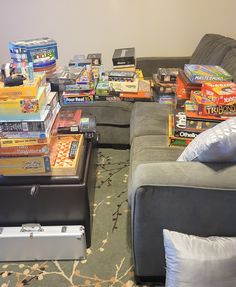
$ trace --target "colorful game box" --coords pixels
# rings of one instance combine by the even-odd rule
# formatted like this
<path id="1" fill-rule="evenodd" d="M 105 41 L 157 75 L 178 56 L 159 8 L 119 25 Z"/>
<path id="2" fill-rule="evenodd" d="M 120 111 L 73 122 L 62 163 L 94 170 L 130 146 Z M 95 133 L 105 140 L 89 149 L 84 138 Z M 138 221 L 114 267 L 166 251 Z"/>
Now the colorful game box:
<path id="1" fill-rule="evenodd" d="M 3 120 L 31 120 L 40 119 L 42 116 L 42 111 L 45 109 L 47 101 L 46 95 L 46 91 L 45 87 L 39 87 L 38 90 L 37 97 L 35 98 L 31 98 L 17 97 L 14 99 L 6 97 L 5 100 L 4 100 L 0 98 L 0 119 Z"/>
<path id="2" fill-rule="evenodd" d="M 38 67 L 38 68 L 47 66 L 53 64 L 58 57 L 58 52 L 57 45 L 56 41 L 50 38 L 46 37 L 44 38 L 40 38 L 25 40 L 13 41 L 9 43 L 9 48 L 11 57 L 14 62 L 22 63 L 23 62 L 32 62 L 34 66 L 34 67 Z"/>
<path id="3" fill-rule="evenodd" d="M 192 83 L 187 77 L 184 73 L 183 71 L 180 71 L 177 77 L 176 95 L 177 100 L 178 99 L 181 99 L 186 100 L 190 98 L 191 91 L 194 90 L 201 90 L 201 84 L 197 83 Z"/>
<path id="4" fill-rule="evenodd" d="M 109 81 L 109 84 L 110 92 L 122 92 L 137 93 L 138 91 L 139 84 L 139 80 L 137 78 L 135 81 L 131 82 L 123 82 L 113 81 Z"/>
<path id="5" fill-rule="evenodd" d="M 49 148 L 48 144 L 42 144 L 38 145 L 28 145 L 30 146 L 24 145 L 20 145 L 13 147 L 0 147 L 0 151 L 1 157 L 6 157 L 17 156 L 15 157 L 22 156 L 41 156 L 48 155 L 49 153 Z"/>
<path id="6" fill-rule="evenodd" d="M 215 65 L 197 65 L 185 64 L 184 69 L 184 71 L 189 80 L 193 83 L 202 83 L 205 81 L 232 81 L 232 75 L 229 74 L 226 70 L 219 66 Z"/>
<path id="7" fill-rule="evenodd" d="M 43 80 L 42 76 L 36 76 L 33 81 L 25 80 L 23 85 L 19 86 L 9 87 L 5 87 L 3 82 L 0 82 L 0 100 L 3 100 L 10 99 L 14 100 L 20 97 L 21 98 L 36 98 L 38 94 L 38 89 L 42 84 L 42 80 Z"/>
<path id="8" fill-rule="evenodd" d="M 80 157 L 82 150 L 84 141 L 84 137 L 81 133 L 76 135 L 60 135 L 56 136 L 53 140 L 53 145 L 52 145 L 50 154 L 51 164 L 52 171 L 51 172 L 52 175 L 75 175 L 76 173 L 79 162 Z"/>
<path id="9" fill-rule="evenodd" d="M 217 105 L 227 105 L 236 103 L 236 84 L 232 82 L 204 82 L 202 86 L 202 93 Z"/>
<path id="10" fill-rule="evenodd" d="M 218 105 L 213 101 L 203 95 L 201 91 L 193 91 L 191 94 L 191 101 L 196 105 L 197 111 L 198 114 L 201 115 L 210 116 L 208 115 L 219 116 L 236 116 L 236 103 L 234 103 L 226 105 Z"/>
<path id="11" fill-rule="evenodd" d="M 53 130 L 54 128 L 56 132 L 60 134 L 66 133 L 79 133 L 79 126 L 82 113 L 82 110 L 80 109 L 62 109 L 59 113 L 57 117 L 53 126 Z"/>

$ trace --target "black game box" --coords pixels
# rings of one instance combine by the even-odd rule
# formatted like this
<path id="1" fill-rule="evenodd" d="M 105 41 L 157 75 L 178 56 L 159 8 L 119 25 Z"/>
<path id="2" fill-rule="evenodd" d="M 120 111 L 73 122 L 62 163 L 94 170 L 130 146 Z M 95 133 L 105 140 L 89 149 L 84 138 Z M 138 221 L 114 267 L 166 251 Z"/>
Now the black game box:
<path id="1" fill-rule="evenodd" d="M 87 59 L 89 59 L 91 61 L 92 65 L 101 65 L 101 57 L 102 57 L 101 53 L 95 53 L 93 54 L 89 54 L 87 55 Z"/>
<path id="2" fill-rule="evenodd" d="M 115 66 L 132 65 L 135 65 L 135 48 L 124 48 L 120 49 L 115 49 L 112 59 L 114 67 Z"/>

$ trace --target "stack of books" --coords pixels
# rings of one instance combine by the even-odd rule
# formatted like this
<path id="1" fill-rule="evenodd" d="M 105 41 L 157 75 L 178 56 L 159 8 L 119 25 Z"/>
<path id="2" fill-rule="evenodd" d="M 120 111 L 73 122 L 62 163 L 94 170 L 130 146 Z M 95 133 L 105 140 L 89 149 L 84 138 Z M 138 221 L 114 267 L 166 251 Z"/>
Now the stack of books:
<path id="1" fill-rule="evenodd" d="M 44 173 L 50 172 L 49 144 L 50 144 L 53 123 L 60 108 L 56 93 L 51 93 L 49 87 L 44 83 L 45 76 L 35 74 L 35 77 L 33 81 L 26 79 L 22 86 L 4 87 L 3 83 L 0 83 L 0 170 L 0 174 L 7 175 L 14 175 Z"/>

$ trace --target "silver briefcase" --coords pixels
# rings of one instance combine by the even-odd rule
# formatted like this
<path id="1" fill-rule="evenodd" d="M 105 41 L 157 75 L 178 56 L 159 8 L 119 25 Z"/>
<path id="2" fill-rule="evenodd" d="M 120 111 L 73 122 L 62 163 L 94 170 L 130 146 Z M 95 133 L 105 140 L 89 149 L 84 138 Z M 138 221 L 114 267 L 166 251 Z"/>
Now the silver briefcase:
<path id="1" fill-rule="evenodd" d="M 19 227 L 0 227 L 0 261 L 29 261 L 38 260 L 73 260 L 71 259 L 80 260 L 85 259 L 86 255 L 86 240 L 84 227 L 80 225 L 60 226 L 42 226 L 39 224 L 26 224 Z"/>

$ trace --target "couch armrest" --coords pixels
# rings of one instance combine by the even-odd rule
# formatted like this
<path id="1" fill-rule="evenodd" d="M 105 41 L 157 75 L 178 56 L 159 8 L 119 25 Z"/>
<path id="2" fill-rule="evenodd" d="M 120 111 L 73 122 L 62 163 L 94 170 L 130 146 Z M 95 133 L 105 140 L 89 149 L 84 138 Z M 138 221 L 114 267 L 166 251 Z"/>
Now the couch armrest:
<path id="1" fill-rule="evenodd" d="M 153 74 L 157 73 L 158 68 L 162 67 L 169 68 L 173 67 L 176 68 L 182 68 L 183 70 L 184 64 L 185 64 L 189 63 L 190 59 L 189 55 L 186 57 L 140 57 L 136 58 L 136 68 L 138 69 L 142 69 L 145 78 L 151 78 Z"/>
<path id="2" fill-rule="evenodd" d="M 136 165 L 134 160 L 130 168 L 129 189 L 129 202 L 132 206 L 136 190 L 142 186 L 177 187 L 185 187 L 202 188 L 222 190 L 228 189 L 236 190 L 236 183 L 235 179 L 236 169 L 236 164 L 231 164 L 219 163 L 209 164 L 198 162 L 163 162 L 145 163 Z"/>
<path id="3" fill-rule="evenodd" d="M 133 253 L 135 274 L 142 278 L 156 278 L 165 276 L 165 258 L 163 238 L 163 228 L 167 229 L 200 236 L 235 236 L 236 232 L 236 184 L 235 179 L 236 165 L 216 164 L 205 164 L 198 162 L 166 162 L 146 163 L 135 165 L 134 159 L 131 167 L 133 172 L 129 178 L 133 184 L 130 186 L 131 214 L 132 246 Z"/>

